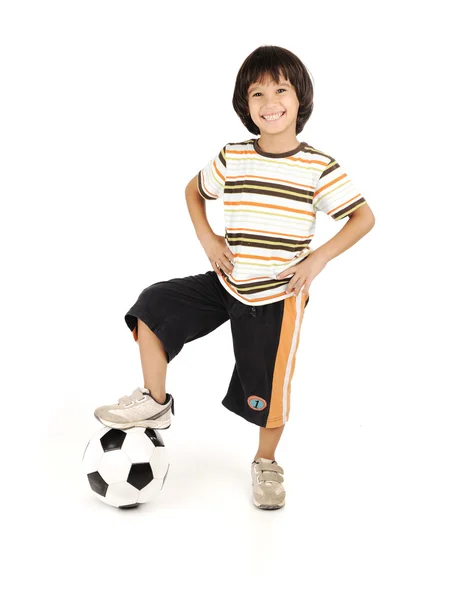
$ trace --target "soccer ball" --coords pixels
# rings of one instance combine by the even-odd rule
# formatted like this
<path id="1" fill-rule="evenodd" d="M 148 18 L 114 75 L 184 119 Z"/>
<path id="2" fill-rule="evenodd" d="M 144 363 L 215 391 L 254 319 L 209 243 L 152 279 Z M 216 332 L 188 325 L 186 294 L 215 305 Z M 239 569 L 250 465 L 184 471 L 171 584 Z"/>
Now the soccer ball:
<path id="1" fill-rule="evenodd" d="M 96 497 L 107 504 L 119 508 L 132 508 L 152 500 L 163 487 L 169 468 L 168 454 L 159 431 L 150 428 L 140 427 L 134 427 L 126 430 L 104 427 L 89 441 L 85 449 L 82 460 L 84 472 L 87 476 L 91 489 Z"/>

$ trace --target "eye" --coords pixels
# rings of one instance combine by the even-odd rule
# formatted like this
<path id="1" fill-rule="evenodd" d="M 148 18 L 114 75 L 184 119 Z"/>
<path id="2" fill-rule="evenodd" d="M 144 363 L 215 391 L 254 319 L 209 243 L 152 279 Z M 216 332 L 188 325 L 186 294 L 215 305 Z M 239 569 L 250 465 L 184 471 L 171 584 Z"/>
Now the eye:
<path id="1" fill-rule="evenodd" d="M 280 90 L 284 91 L 288 91 L 284 88 L 279 88 L 278 91 Z M 257 94 L 261 94 L 258 92 L 254 94 L 253 95 L 254 98 Z"/>

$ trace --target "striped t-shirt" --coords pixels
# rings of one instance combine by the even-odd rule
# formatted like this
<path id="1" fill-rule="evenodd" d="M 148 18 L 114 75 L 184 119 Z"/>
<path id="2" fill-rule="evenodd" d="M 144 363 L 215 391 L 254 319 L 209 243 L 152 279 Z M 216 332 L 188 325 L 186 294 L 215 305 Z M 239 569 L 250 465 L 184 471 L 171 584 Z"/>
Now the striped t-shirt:
<path id="1" fill-rule="evenodd" d="M 317 211 L 323 211 L 337 221 L 347 216 L 366 202 L 344 170 L 334 158 L 303 141 L 293 150 L 282 153 L 268 153 L 260 149 L 257 137 L 242 142 L 226 144 L 220 151 L 197 175 L 197 187 L 200 194 L 205 200 L 215 200 L 223 198 L 227 245 L 234 255 L 234 266 L 231 276 L 222 271 L 219 278 L 226 291 L 246 305 L 262 305 L 283 300 L 295 294 L 285 292 L 292 275 L 276 281 L 276 275 L 297 264 L 313 251 L 309 246 L 314 236 Z"/>

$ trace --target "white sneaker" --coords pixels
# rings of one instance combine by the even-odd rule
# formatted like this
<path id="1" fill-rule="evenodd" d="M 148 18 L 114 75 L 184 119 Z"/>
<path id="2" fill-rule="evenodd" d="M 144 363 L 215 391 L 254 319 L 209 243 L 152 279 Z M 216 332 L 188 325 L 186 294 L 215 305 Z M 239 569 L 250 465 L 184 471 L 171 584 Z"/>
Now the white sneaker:
<path id="1" fill-rule="evenodd" d="M 284 477 L 284 470 L 275 460 L 259 457 L 257 461 L 253 461 L 251 466 L 253 497 L 253 502 L 258 508 L 265 509 L 277 509 L 282 508 L 285 504 L 286 493 L 283 485 Z"/>
<path id="2" fill-rule="evenodd" d="M 171 411 L 174 416 L 174 398 L 167 392 L 165 402 L 162 404 L 156 401 L 151 395 L 150 390 L 139 387 L 134 390 L 130 396 L 124 396 L 119 399 L 118 403 L 99 407 L 94 412 L 94 416 L 104 425 L 112 428 L 123 429 L 127 429 L 133 427 L 146 427 L 156 429 L 168 429 L 171 425 Z"/>

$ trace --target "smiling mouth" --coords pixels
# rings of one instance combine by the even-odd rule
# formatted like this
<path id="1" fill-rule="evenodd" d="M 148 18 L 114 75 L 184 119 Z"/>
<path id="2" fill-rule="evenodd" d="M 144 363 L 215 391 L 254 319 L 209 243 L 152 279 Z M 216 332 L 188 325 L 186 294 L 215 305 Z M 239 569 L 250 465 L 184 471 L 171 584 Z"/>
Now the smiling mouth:
<path id="1" fill-rule="evenodd" d="M 267 118 L 266 116 L 262 116 L 263 119 L 267 122 L 274 122 L 279 120 L 285 113 L 285 111 L 281 112 L 283 113 L 276 113 L 274 114 L 279 115 L 274 118 Z"/>

